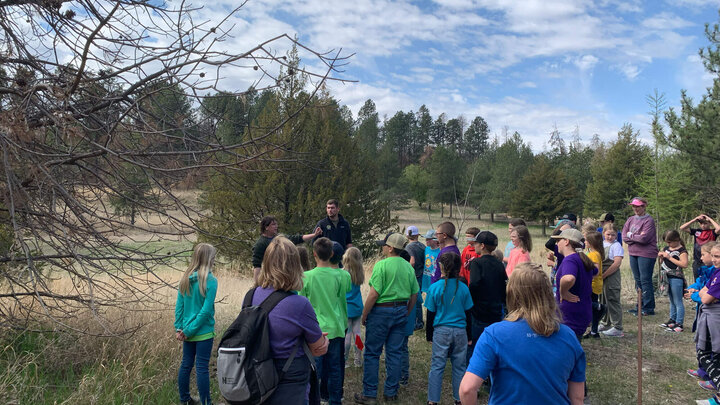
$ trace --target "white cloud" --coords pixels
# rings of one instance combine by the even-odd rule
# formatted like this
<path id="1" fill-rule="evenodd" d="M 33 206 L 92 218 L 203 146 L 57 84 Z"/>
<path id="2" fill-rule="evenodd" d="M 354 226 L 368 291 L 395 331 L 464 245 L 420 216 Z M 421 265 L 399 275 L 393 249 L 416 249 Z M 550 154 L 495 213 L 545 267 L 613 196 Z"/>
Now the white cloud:
<path id="1" fill-rule="evenodd" d="M 692 23 L 674 14 L 667 12 L 663 12 L 645 19 L 641 23 L 642 27 L 654 30 L 669 30 L 689 27 L 693 25 Z"/>
<path id="2" fill-rule="evenodd" d="M 614 66 L 615 69 L 619 71 L 630 81 L 635 80 L 640 73 L 640 68 L 636 65 L 629 63 Z"/>
<path id="3" fill-rule="evenodd" d="M 592 70 L 599 60 L 597 57 L 588 54 L 578 58 L 574 58 L 573 64 L 578 67 L 581 71 L 587 71 Z"/>
<path id="4" fill-rule="evenodd" d="M 523 88 L 537 88 L 537 84 L 531 81 L 525 81 L 518 84 L 518 87 Z"/>

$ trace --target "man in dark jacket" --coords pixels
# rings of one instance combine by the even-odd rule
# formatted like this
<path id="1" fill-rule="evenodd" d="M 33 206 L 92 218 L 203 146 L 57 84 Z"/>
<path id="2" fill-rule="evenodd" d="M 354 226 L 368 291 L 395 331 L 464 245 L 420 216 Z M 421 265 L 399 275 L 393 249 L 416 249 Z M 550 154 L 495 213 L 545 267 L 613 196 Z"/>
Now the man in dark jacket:
<path id="1" fill-rule="evenodd" d="M 339 202 L 335 199 L 329 199 L 326 204 L 326 210 L 327 216 L 318 222 L 316 228 L 320 228 L 321 234 L 317 237 L 326 237 L 333 241 L 338 242 L 343 248 L 347 249 L 352 246 L 351 230 L 348 222 L 339 213 Z"/>

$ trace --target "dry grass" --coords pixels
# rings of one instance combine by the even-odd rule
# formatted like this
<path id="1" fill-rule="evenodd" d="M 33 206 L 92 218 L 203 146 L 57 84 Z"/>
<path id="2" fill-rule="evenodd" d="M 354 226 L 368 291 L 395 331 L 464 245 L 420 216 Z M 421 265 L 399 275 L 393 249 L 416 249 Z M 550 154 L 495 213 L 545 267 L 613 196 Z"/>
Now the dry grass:
<path id="1" fill-rule="evenodd" d="M 113 309 L 106 315 L 116 322 L 110 326 L 119 328 L 134 325 L 145 325 L 132 335 L 105 338 L 63 333 L 32 334 L 24 333 L 3 335 L 0 343 L 0 404 L 171 404 L 177 402 L 176 375 L 182 351 L 173 334 L 173 308 L 176 291 L 168 287 L 156 291 L 155 303 L 142 312 L 130 312 L 125 309 Z M 667 318 L 668 298 L 660 297 L 657 301 L 658 315 L 646 318 L 643 323 L 644 403 L 682 404 L 707 396 L 685 373 L 685 369 L 694 366 L 694 351 L 691 333 L 671 334 L 656 325 Z M 636 402 L 637 319 L 627 314 L 624 318 L 626 337 L 617 339 L 606 338 L 583 342 L 588 357 L 588 380 L 591 404 L 631 404 Z M 216 305 L 216 329 L 219 336 L 238 314 L 245 293 L 253 283 L 235 268 L 219 267 L 215 273 L 219 280 L 218 301 Z M 400 404 L 417 404 L 426 402 L 430 344 L 424 340 L 424 331 L 419 331 L 410 338 L 411 368 L 410 385 L 400 390 Z M 362 386 L 362 368 L 346 368 L 345 390 L 346 404 Z M 404 226 L 414 224 L 427 231 L 431 222 L 422 222 L 425 211 L 411 209 L 399 213 Z M 476 221 L 467 221 L 465 227 L 473 225 L 496 232 L 503 246 L 509 240 L 504 222 L 493 224 Z M 623 266 L 623 303 L 635 303 L 632 278 L 626 261 Z M 537 228 L 531 228 L 534 240 L 533 260 L 542 263 L 544 239 Z M 168 268 L 156 273 L 173 286 L 181 274 Z M 450 403 L 449 368 L 445 374 L 442 403 Z M 366 273 L 368 277 L 377 258 L 366 258 Z M 692 306 L 686 305 L 687 325 L 695 314 Z M 60 280 L 58 285 L 64 288 L 72 287 L 68 280 Z M 433 226 L 440 222 L 439 214 L 433 213 Z M 381 382 L 384 377 L 384 367 L 381 363 Z M 480 403 L 485 403 L 487 396 L 481 395 Z M 366 296 L 368 287 L 365 283 L 362 292 Z M 79 319 L 76 326 L 82 326 L 84 319 Z"/>

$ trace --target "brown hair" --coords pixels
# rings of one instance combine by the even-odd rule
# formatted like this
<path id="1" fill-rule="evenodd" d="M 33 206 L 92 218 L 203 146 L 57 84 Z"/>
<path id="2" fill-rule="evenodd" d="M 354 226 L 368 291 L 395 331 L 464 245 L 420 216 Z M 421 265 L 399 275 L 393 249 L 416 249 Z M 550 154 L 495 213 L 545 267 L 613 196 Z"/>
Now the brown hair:
<path id="1" fill-rule="evenodd" d="M 614 227 L 613 223 L 606 223 L 603 228 L 603 233 L 609 230 L 616 231 L 615 227 Z"/>
<path id="2" fill-rule="evenodd" d="M 364 271 L 362 253 L 357 247 L 350 247 L 345 252 L 342 258 L 345 270 L 350 274 L 352 283 L 358 286 L 364 284 L 365 275 Z"/>
<path id="3" fill-rule="evenodd" d="M 303 270 L 304 271 L 306 271 L 310 270 L 310 265 L 309 254 L 307 248 L 304 246 L 296 246 L 298 250 L 300 263 Z"/>
<path id="4" fill-rule="evenodd" d="M 605 260 L 605 250 L 603 244 L 603 238 L 601 233 L 594 230 L 594 231 L 588 233 L 586 237 L 586 245 L 593 250 L 599 252 L 601 256 L 601 260 Z"/>
<path id="5" fill-rule="evenodd" d="M 313 243 L 313 248 L 314 252 L 320 260 L 324 261 L 328 261 L 332 257 L 333 253 L 333 244 L 331 240 L 326 237 L 322 237 L 318 239 Z"/>
<path id="6" fill-rule="evenodd" d="M 303 273 L 297 248 L 293 243 L 283 236 L 277 236 L 271 242 L 265 252 L 260 271 L 257 278 L 257 285 L 265 288 L 271 287 L 281 291 L 300 291 L 303 287 Z"/>
<path id="7" fill-rule="evenodd" d="M 216 254 L 216 248 L 210 244 L 206 243 L 200 243 L 195 246 L 190 262 L 179 283 L 178 289 L 182 295 L 190 295 L 190 284 L 189 277 L 193 272 L 197 271 L 198 283 L 200 293 L 204 298 L 206 293 L 207 279 L 208 275 L 212 270 L 212 268 Z"/>
<path id="8" fill-rule="evenodd" d="M 685 248 L 685 244 L 682 239 L 679 232 L 676 230 L 668 230 L 663 233 L 663 238 L 662 236 L 663 241 L 668 242 L 679 242 L 683 248 L 684 246 Z"/>
<path id="9" fill-rule="evenodd" d="M 447 221 L 438 225 L 438 230 L 440 230 L 440 233 L 445 233 L 449 238 L 453 238 L 455 234 L 456 230 L 456 229 L 455 225 L 451 222 Z"/>
<path id="10" fill-rule="evenodd" d="M 511 220 L 510 218 L 509 224 L 514 227 L 522 225 L 522 226 L 526 226 L 526 222 L 521 218 L 512 218 Z"/>
<path id="11" fill-rule="evenodd" d="M 591 271 L 595 266 L 594 262 L 583 252 L 583 245 L 580 243 L 572 240 L 566 239 L 571 247 L 574 249 L 581 259 L 586 271 Z"/>
<path id="12" fill-rule="evenodd" d="M 520 240 L 521 246 L 518 246 L 529 253 L 532 249 L 532 240 L 530 235 L 529 230 L 526 226 L 522 225 L 517 225 L 519 226 L 514 227 L 512 232 L 516 232 Z"/>
<path id="13" fill-rule="evenodd" d="M 585 234 L 596 231 L 597 227 L 593 224 L 589 223 L 584 225 L 581 227 L 581 231 L 584 235 Z"/>
<path id="14" fill-rule="evenodd" d="M 476 236 L 480 233 L 480 229 L 476 227 L 470 227 L 466 230 L 465 234 L 470 234 L 474 236 Z"/>
<path id="15" fill-rule="evenodd" d="M 329 199 L 326 203 L 326 205 L 336 205 L 334 206 L 339 207 L 339 203 L 337 199 L 331 198 L 333 199 Z"/>
<path id="16" fill-rule="evenodd" d="M 272 224 L 273 222 L 277 222 L 276 218 L 273 216 L 266 216 L 261 219 L 260 224 L 260 230 L 261 234 L 265 232 L 268 226 Z"/>
<path id="17" fill-rule="evenodd" d="M 453 252 L 446 252 L 440 256 L 437 260 L 442 273 L 442 277 L 445 281 L 442 294 L 441 304 L 444 304 L 444 296 L 447 285 L 447 280 L 452 279 L 456 279 L 458 278 L 461 266 L 461 260 L 460 256 Z M 459 280 L 456 284 L 455 291 L 451 300 L 451 305 L 454 300 L 459 286 Z"/>
<path id="18" fill-rule="evenodd" d="M 517 265 L 510 276 L 507 286 L 507 298 L 508 314 L 505 319 L 512 322 L 524 319 L 535 333 L 547 337 L 558 331 L 561 320 L 553 294 L 550 280 L 539 264 L 525 262 Z"/>

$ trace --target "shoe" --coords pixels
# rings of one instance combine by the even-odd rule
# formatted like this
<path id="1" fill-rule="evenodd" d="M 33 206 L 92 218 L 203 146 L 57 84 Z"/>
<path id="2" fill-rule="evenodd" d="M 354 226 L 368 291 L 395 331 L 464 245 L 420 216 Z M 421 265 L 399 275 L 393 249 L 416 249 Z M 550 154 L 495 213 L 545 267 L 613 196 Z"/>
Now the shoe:
<path id="1" fill-rule="evenodd" d="M 671 319 L 670 319 L 664 323 L 660 324 L 661 327 L 669 328 L 673 328 L 674 327 L 676 323 L 675 320 Z"/>
<path id="2" fill-rule="evenodd" d="M 713 396 L 715 397 L 705 400 L 696 400 L 696 404 L 699 405 L 720 405 L 720 402 L 716 396 Z"/>
<path id="3" fill-rule="evenodd" d="M 600 332 L 604 331 L 608 329 L 608 325 L 601 323 L 600 323 L 598 327 L 598 331 Z"/>
<path id="4" fill-rule="evenodd" d="M 599 339 L 600 337 L 599 333 L 588 332 L 587 334 L 583 335 L 583 339 L 593 338 L 594 339 Z"/>
<path id="5" fill-rule="evenodd" d="M 383 395 L 383 401 L 386 402 L 397 402 L 398 400 L 398 395 L 396 394 L 397 395 L 389 396 Z"/>
<path id="6" fill-rule="evenodd" d="M 409 379 L 401 379 L 399 383 L 400 386 L 405 387 L 409 385 Z"/>
<path id="7" fill-rule="evenodd" d="M 612 337 L 624 337 L 624 332 L 614 327 L 611 328 L 602 332 L 605 336 Z"/>
<path id="8" fill-rule="evenodd" d="M 672 332 L 677 332 L 675 333 L 683 332 L 683 325 L 681 324 L 676 324 L 675 326 L 671 328 L 667 328 L 666 330 Z"/>
<path id="9" fill-rule="evenodd" d="M 637 309 L 633 308 L 631 310 L 630 308 L 627 312 L 635 316 L 637 316 L 637 312 L 638 313 Z"/>
<path id="10" fill-rule="evenodd" d="M 642 316 L 654 316 L 655 314 L 655 312 L 653 311 L 642 311 Z"/>
<path id="11" fill-rule="evenodd" d="M 688 376 L 689 374 L 690 376 L 700 380 L 701 379 L 701 375 L 699 373 L 697 369 L 688 369 L 687 372 Z"/>
<path id="12" fill-rule="evenodd" d="M 702 388 L 706 390 L 715 392 L 717 390 L 716 389 L 712 383 L 713 382 L 708 381 L 700 380 L 702 381 L 698 381 L 698 385 Z"/>
<path id="13" fill-rule="evenodd" d="M 372 405 L 376 405 L 377 403 L 377 399 L 373 397 L 368 397 L 364 395 L 361 393 L 355 393 L 354 396 L 354 402 L 358 404 Z"/>
<path id="14" fill-rule="evenodd" d="M 414 327 L 414 331 L 420 330 L 424 329 L 424 323 L 416 323 Z"/>
<path id="15" fill-rule="evenodd" d="M 200 401 L 199 400 L 192 397 L 191 398 L 189 401 L 181 401 L 180 404 L 183 405 L 200 405 Z"/>

